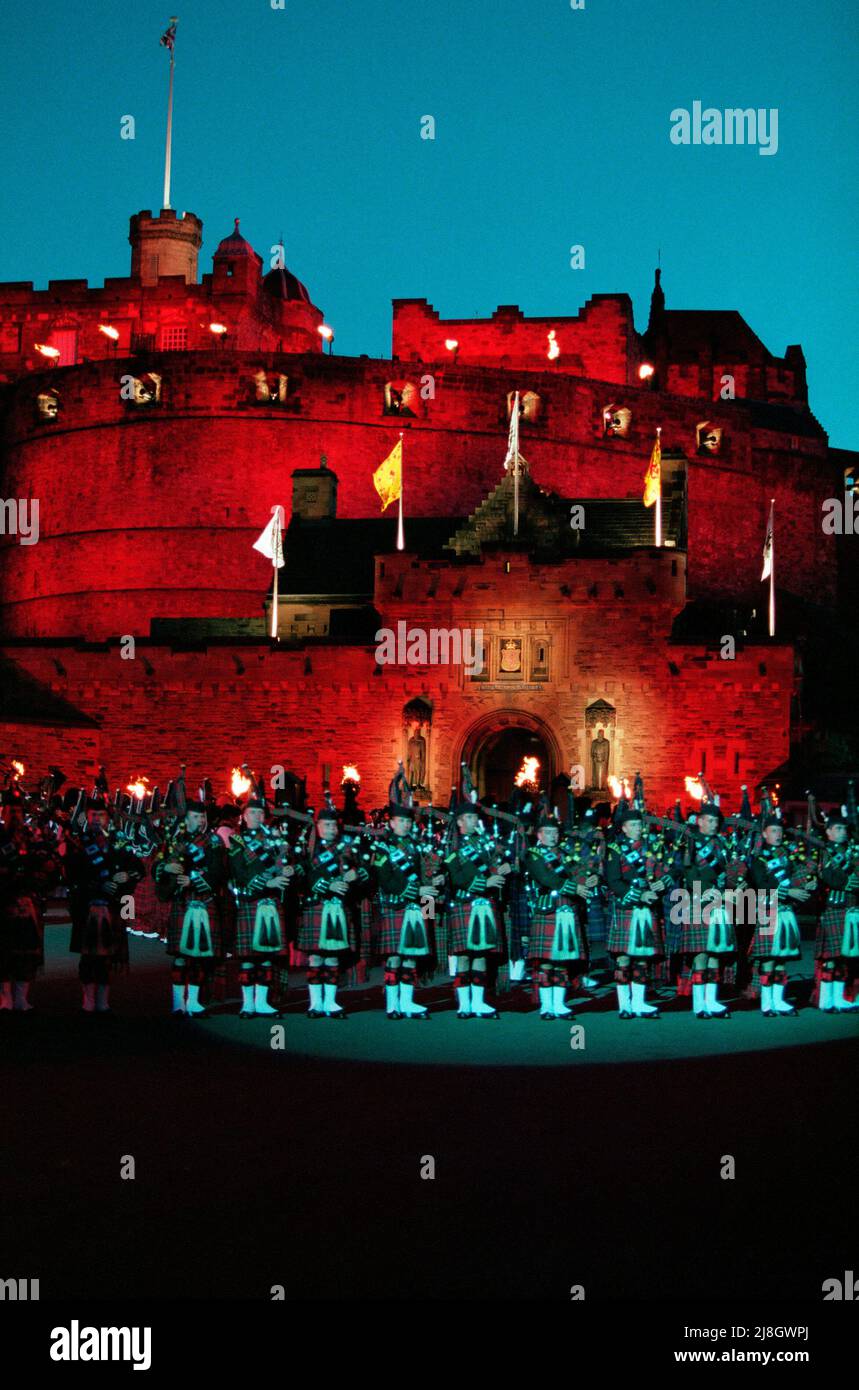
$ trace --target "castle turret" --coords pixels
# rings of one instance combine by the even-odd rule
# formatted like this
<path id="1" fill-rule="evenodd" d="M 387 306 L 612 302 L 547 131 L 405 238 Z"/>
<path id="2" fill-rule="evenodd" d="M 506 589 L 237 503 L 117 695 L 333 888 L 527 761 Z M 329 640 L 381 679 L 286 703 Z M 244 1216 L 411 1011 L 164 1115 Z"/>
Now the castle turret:
<path id="1" fill-rule="evenodd" d="M 181 275 L 187 283 L 197 284 L 198 253 L 202 243 L 202 221 L 192 213 L 187 212 L 179 216 L 173 209 L 162 209 L 157 217 L 153 217 L 150 209 L 131 216 L 129 238 L 132 249 L 131 275 L 139 277 L 144 286 L 156 285 L 159 277 Z"/>

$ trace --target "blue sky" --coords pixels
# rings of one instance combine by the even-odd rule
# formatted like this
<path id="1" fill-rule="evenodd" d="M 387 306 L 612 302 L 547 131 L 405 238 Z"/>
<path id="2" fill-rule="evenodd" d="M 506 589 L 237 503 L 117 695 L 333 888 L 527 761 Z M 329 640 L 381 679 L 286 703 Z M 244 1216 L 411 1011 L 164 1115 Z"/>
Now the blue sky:
<path id="1" fill-rule="evenodd" d="M 204 218 L 203 269 L 235 217 L 263 257 L 282 232 L 289 263 L 335 328 L 337 352 L 389 354 L 391 297 L 424 296 L 446 316 L 488 315 L 499 303 L 518 303 L 526 313 L 573 313 L 595 292 L 628 291 L 643 329 L 658 246 L 669 308 L 738 308 L 773 353 L 801 341 L 808 359 L 811 406 L 836 446 L 859 447 L 854 426 L 856 251 L 859 8 L 833 0 L 591 0 L 578 12 L 565 0 L 286 0 L 282 11 L 263 0 L 179 0 L 172 202 Z M 92 283 L 128 272 L 127 222 L 131 212 L 160 205 L 168 59 L 157 41 L 171 13 L 169 4 L 69 0 L 12 8 L 7 0 L 7 41 L 0 60 L 5 125 L 0 278 L 13 281 L 85 276 Z M 671 110 L 699 100 L 712 107 L 778 107 L 779 150 L 770 158 L 749 147 L 674 146 L 669 139 Z M 584 244 L 587 268 L 571 270 L 569 247 Z M 136 140 L 120 140 L 120 118 L 135 116 Z M 436 140 L 420 139 L 420 118 L 435 117 Z"/>

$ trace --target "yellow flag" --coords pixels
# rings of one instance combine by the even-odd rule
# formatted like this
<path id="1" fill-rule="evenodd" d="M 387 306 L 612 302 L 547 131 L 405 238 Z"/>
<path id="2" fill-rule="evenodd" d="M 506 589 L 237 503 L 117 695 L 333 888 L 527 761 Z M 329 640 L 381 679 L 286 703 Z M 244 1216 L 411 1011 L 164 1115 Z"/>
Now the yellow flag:
<path id="1" fill-rule="evenodd" d="M 661 448 L 660 439 L 657 434 L 648 468 L 645 477 L 643 500 L 644 507 L 649 507 L 657 501 L 661 492 Z"/>
<path id="2" fill-rule="evenodd" d="M 402 483 L 402 440 L 399 440 L 391 452 L 375 471 L 373 475 L 373 483 L 381 499 L 383 512 L 393 502 L 397 501 L 400 496 Z"/>

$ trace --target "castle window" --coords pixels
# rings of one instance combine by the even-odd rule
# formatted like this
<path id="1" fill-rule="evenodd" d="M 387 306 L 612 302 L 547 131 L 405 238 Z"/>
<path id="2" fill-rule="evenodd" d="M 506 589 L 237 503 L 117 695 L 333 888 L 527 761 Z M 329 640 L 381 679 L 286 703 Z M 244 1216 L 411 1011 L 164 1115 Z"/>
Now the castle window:
<path id="1" fill-rule="evenodd" d="M 519 416 L 521 423 L 536 424 L 540 417 L 542 409 L 542 399 L 538 394 L 532 391 L 527 391 L 519 397 Z M 515 392 L 509 392 L 507 398 L 507 418 L 509 419 L 511 415 L 515 398 Z"/>
<path id="2" fill-rule="evenodd" d="M 16 354 L 20 352 L 21 346 L 21 326 L 17 324 L 7 323 L 0 325 L 0 353 Z"/>
<path id="3" fill-rule="evenodd" d="M 629 408 L 610 404 L 603 409 L 603 433 L 605 437 L 616 437 L 625 438 L 629 435 L 632 419 L 632 413 Z"/>
<path id="4" fill-rule="evenodd" d="M 384 403 L 383 414 L 390 415 L 414 417 L 417 413 L 417 404 L 419 397 L 418 388 L 413 382 L 393 381 L 386 383 L 384 390 Z"/>
<path id="5" fill-rule="evenodd" d="M 140 377 L 132 377 L 132 390 L 131 403 L 136 406 L 154 405 L 160 401 L 161 381 L 161 376 L 155 373 L 145 373 Z"/>
<path id="6" fill-rule="evenodd" d="M 254 401 L 259 404 L 283 404 L 287 398 L 288 377 L 282 374 L 272 373 L 266 373 L 264 369 L 260 368 L 253 375 Z"/>
<path id="7" fill-rule="evenodd" d="M 709 421 L 699 422 L 696 428 L 697 449 L 698 455 L 714 455 L 720 452 L 722 441 L 723 429 Z"/>
<path id="8" fill-rule="evenodd" d="M 162 328 L 160 336 L 160 349 L 166 351 L 184 351 L 187 347 L 187 327 L 183 325 L 173 325 Z"/>
<path id="9" fill-rule="evenodd" d="M 59 411 L 59 396 L 54 390 L 37 394 L 36 400 L 36 409 L 37 419 L 41 422 L 55 421 L 58 417 Z"/>

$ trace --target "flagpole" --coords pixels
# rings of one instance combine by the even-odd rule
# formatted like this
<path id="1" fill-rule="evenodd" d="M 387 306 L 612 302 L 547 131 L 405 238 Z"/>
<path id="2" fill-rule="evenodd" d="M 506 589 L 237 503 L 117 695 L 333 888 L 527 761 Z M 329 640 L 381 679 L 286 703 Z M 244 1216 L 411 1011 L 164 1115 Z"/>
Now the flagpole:
<path id="1" fill-rule="evenodd" d="M 774 576 L 774 498 L 772 498 L 770 520 L 771 532 L 770 565 L 769 614 L 769 637 L 775 637 L 775 609 Z"/>
<path id="2" fill-rule="evenodd" d="M 278 565 L 273 562 L 272 612 L 270 630 L 270 635 L 272 639 L 278 639 L 278 624 L 279 620 L 278 607 Z"/>
<path id="3" fill-rule="evenodd" d="M 174 76 L 174 44 L 170 45 L 170 58 L 168 104 L 163 199 L 162 208 L 171 209 L 170 196 L 173 104 Z"/>
<path id="4" fill-rule="evenodd" d="M 399 497 L 398 520 L 397 539 L 396 546 L 397 550 L 403 551 L 405 546 L 404 535 L 403 497 L 404 483 L 404 450 L 402 446 L 403 436 L 402 430 L 400 434 L 401 447 L 400 454 L 400 480 Z"/>
<path id="5" fill-rule="evenodd" d="M 660 445 L 660 460 L 659 481 L 655 507 L 655 543 L 656 547 L 662 547 L 662 505 L 661 501 L 662 485 L 661 452 L 661 427 L 657 427 L 657 439 Z"/>
<path id="6" fill-rule="evenodd" d="M 514 537 L 518 536 L 519 524 L 519 395 L 518 390 L 515 395 L 513 407 L 515 418 L 515 443 L 513 463 L 514 475 L 514 524 L 513 531 Z"/>

